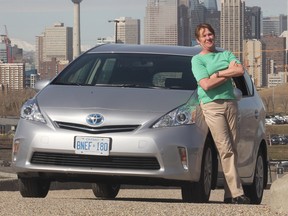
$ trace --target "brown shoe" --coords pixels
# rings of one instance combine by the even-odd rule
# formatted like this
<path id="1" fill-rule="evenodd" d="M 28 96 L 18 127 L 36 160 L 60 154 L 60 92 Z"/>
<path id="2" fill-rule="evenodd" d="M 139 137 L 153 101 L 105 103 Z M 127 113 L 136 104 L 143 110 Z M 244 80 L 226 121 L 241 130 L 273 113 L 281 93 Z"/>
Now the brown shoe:
<path id="1" fill-rule="evenodd" d="M 244 195 L 239 196 L 234 198 L 232 198 L 232 202 L 230 203 L 235 204 L 250 204 L 250 199 Z"/>

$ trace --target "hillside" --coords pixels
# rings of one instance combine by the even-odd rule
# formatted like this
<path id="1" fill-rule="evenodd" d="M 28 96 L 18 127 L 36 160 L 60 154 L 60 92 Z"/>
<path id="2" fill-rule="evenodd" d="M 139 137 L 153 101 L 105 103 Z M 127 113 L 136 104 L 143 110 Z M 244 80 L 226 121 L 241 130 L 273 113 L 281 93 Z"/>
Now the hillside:
<path id="1" fill-rule="evenodd" d="M 288 83 L 273 87 L 275 88 L 268 88 L 258 89 L 258 92 L 262 99 L 264 104 L 266 107 L 267 114 L 273 115 L 271 114 L 276 114 L 280 113 L 286 115 L 288 114 Z"/>

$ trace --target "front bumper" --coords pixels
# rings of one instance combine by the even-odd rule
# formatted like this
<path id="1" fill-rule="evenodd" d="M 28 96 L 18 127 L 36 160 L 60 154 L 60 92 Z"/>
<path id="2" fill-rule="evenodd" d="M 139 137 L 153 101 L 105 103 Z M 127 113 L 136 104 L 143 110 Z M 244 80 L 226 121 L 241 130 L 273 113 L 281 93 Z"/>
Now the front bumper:
<path id="1" fill-rule="evenodd" d="M 28 177 L 38 177 L 47 178 L 57 181 L 110 181 L 140 181 L 160 184 L 162 179 L 163 184 L 181 181 L 199 181 L 203 147 L 206 136 L 205 131 L 194 125 L 181 126 L 161 129 L 141 128 L 132 132 L 108 133 L 93 135 L 85 133 L 62 129 L 20 119 L 14 139 L 14 149 L 18 150 L 13 154 L 12 165 L 15 171 L 19 176 Z M 108 156 L 96 156 L 75 154 L 74 143 L 75 136 L 94 136 L 111 138 L 111 149 Z M 183 167 L 183 162 L 179 153 L 179 148 L 185 149 L 187 156 L 187 168 Z"/>

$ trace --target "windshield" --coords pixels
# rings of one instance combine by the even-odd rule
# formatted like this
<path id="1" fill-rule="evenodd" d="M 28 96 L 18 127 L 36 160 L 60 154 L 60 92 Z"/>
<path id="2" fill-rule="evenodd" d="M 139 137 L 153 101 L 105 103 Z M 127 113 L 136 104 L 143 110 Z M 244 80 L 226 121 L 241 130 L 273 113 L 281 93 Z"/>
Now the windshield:
<path id="1" fill-rule="evenodd" d="M 112 86 L 154 88 L 166 88 L 192 90 L 196 89 L 197 84 L 191 70 L 191 57 L 187 56 L 158 55 L 146 54 L 97 54 L 85 54 L 72 63 L 65 69 L 53 80 L 51 84 L 60 85 L 72 85 L 107 86 Z"/>

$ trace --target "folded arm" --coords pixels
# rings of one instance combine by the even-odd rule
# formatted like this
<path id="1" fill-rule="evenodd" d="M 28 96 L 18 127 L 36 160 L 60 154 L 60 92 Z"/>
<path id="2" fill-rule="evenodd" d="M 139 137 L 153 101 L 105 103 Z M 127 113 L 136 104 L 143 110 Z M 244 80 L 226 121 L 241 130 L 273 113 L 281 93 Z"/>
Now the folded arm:
<path id="1" fill-rule="evenodd" d="M 242 65 L 237 63 L 234 61 L 230 62 L 230 63 L 228 68 L 224 70 L 218 71 L 210 76 L 209 78 L 205 78 L 200 80 L 199 83 L 200 86 L 206 91 L 214 88 L 224 83 L 226 80 L 231 78 L 234 77 L 242 76 L 244 73 L 244 69 Z"/>

